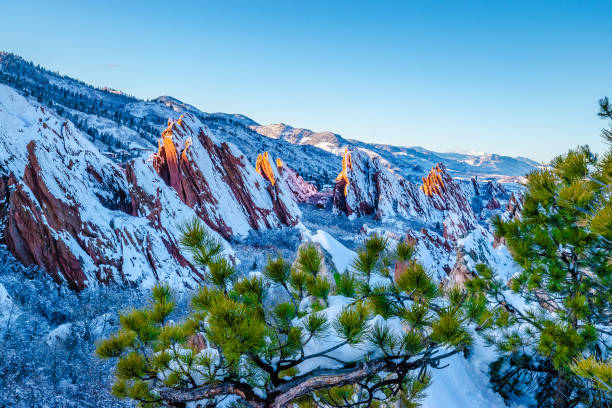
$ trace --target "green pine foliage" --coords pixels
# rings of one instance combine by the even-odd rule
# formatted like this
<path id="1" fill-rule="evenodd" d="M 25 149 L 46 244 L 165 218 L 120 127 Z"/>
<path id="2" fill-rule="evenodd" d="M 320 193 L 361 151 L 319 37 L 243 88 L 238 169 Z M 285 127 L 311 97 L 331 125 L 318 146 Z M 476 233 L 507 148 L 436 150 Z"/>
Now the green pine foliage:
<path id="1" fill-rule="evenodd" d="M 450 355 L 470 349 L 471 339 L 465 326 L 464 297 L 445 296 L 422 267 L 413 260 L 414 250 L 409 243 L 401 243 L 391 251 L 385 239 L 375 236 L 366 241 L 355 264 L 356 271 L 337 274 L 335 283 L 327 275 L 321 251 L 311 244 L 301 247 L 293 264 L 279 256 L 269 260 L 261 275 L 239 277 L 230 263 L 221 256 L 221 248 L 200 223 L 194 220 L 184 226 L 182 242 L 202 266 L 205 283 L 192 296 L 190 314 L 182 322 L 174 322 L 171 318 L 175 305 L 170 288 L 162 283 L 153 289 L 151 303 L 143 309 L 129 311 L 120 316 L 121 329 L 98 345 L 97 352 L 100 357 L 116 359 L 114 395 L 120 398 L 130 398 L 147 407 L 168 405 L 181 406 L 190 398 L 173 393 L 197 393 L 196 399 L 212 406 L 229 395 L 238 396 L 242 406 L 285 406 L 291 402 L 303 407 L 344 406 L 356 407 L 401 405 L 417 408 L 429 382 L 428 367 L 439 368 L 441 361 Z M 333 362 L 336 368 L 301 372 L 301 365 L 316 357 Z M 360 351 L 352 358 L 342 359 L 343 354 L 333 353 L 344 346 Z M 335 295 L 344 306 L 332 315 L 327 307 Z M 399 262 L 403 266 L 397 280 L 391 272 Z M 320 345 L 313 353 L 307 345 L 313 342 Z M 278 402 L 290 393 L 291 400 Z M 392 318 L 395 324 L 386 323 Z"/>
<path id="2" fill-rule="evenodd" d="M 605 392 L 610 393 L 612 392 L 612 360 L 602 361 L 596 359 L 596 358 L 592 356 L 590 357 L 581 359 L 576 361 L 572 366 L 572 370 L 576 374 L 591 381 L 593 386 Z"/>
<path id="3" fill-rule="evenodd" d="M 606 407 L 610 405 L 609 382 L 609 366 L 602 361 L 610 350 L 610 323 L 612 319 L 612 205 L 610 201 L 612 190 L 612 149 L 599 159 L 584 145 L 552 160 L 547 168 L 535 171 L 528 175 L 521 218 L 509 220 L 495 219 L 494 224 L 497 234 L 505 239 L 513 257 L 522 270 L 506 283 L 495 277 L 489 268 L 482 265 L 478 266 L 478 277 L 467 284 L 471 296 L 465 303 L 466 313 L 489 342 L 497 346 L 500 357 L 491 367 L 491 377 L 495 389 L 508 400 L 528 390 L 534 391 L 538 406 L 569 407 L 579 406 Z M 602 111 L 608 109 L 607 100 L 602 105 Z"/>

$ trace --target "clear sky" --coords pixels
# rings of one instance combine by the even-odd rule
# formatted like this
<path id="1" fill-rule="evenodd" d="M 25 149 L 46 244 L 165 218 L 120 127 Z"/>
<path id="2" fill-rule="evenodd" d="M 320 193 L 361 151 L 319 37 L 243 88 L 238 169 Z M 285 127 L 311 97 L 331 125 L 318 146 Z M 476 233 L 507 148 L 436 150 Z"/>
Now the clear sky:
<path id="1" fill-rule="evenodd" d="M 208 112 L 242 113 L 263 124 L 281 122 L 318 131 L 329 130 L 350 138 L 407 146 L 418 145 L 438 151 L 483 151 L 546 160 L 578 144 L 587 143 L 600 152 L 604 147 L 598 133 L 606 123 L 596 117 L 598 98 L 612 94 L 612 1 L 469 1 L 368 2 L 298 1 L 128 1 L 70 1 L 4 0 L 1 6 L 0 49 L 13 52 L 48 68 L 98 86 L 110 86 L 144 99 L 168 94 Z"/>

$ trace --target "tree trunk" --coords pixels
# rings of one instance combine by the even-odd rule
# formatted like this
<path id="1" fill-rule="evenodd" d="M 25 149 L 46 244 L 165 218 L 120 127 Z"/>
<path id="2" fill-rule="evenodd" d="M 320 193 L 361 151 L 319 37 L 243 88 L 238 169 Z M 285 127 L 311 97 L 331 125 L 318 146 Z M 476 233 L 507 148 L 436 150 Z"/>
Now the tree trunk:
<path id="1" fill-rule="evenodd" d="M 556 383 L 555 388 L 553 400 L 553 408 L 569 408 L 569 387 L 567 382 L 565 378 L 559 376 Z"/>

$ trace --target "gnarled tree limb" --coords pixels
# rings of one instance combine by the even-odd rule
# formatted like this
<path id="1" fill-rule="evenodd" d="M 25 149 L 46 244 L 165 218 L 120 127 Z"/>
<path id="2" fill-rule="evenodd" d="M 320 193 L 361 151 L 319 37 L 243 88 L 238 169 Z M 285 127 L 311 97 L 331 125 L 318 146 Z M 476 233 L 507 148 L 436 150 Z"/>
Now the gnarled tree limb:
<path id="1" fill-rule="evenodd" d="M 301 376 L 296 377 L 276 387 L 268 393 L 268 399 L 261 398 L 255 393 L 252 387 L 244 383 L 234 382 L 183 390 L 169 390 L 160 392 L 161 397 L 167 402 L 177 405 L 187 402 L 213 398 L 222 395 L 232 394 L 237 396 L 254 408 L 279 408 L 286 407 L 291 401 L 315 391 L 323 389 L 357 383 L 385 369 L 391 363 L 383 358 L 366 363 L 361 363 L 348 367 L 333 369 L 317 369 Z"/>

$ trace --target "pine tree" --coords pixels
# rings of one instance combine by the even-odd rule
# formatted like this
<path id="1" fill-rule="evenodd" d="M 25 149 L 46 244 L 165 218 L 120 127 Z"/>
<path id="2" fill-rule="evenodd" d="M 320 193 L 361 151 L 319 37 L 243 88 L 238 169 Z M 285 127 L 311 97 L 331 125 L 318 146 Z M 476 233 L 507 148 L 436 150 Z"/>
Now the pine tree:
<path id="1" fill-rule="evenodd" d="M 572 366 L 572 371 L 576 374 L 585 378 L 591 381 L 593 386 L 612 395 L 612 357 L 605 361 L 594 356 L 589 356 L 577 360 Z M 610 195 L 605 196 L 587 219 L 591 230 L 596 233 L 601 235 L 606 239 L 609 244 L 612 240 L 612 205 L 610 201 Z M 610 120 L 610 129 L 602 129 L 602 137 L 607 143 L 612 144 L 612 109 L 606 96 L 599 101 L 600 107 L 599 117 Z M 612 185 L 612 149 L 609 149 L 604 155 L 600 161 L 600 181 L 610 186 Z M 608 327 L 612 320 L 612 316 L 609 316 Z M 609 286 L 608 291 L 612 290 Z M 609 330 L 608 335 L 612 334 Z"/>
<path id="2" fill-rule="evenodd" d="M 98 345 L 97 352 L 100 358 L 116 358 L 114 396 L 136 400 L 143 406 L 183 406 L 191 400 L 211 407 L 230 396 L 245 407 L 285 407 L 292 403 L 305 407 L 382 407 L 397 403 L 407 407 L 418 407 L 429 381 L 428 369 L 437 368 L 446 357 L 469 349 L 472 339 L 463 323 L 466 319 L 462 305 L 463 297 L 454 292 L 446 298 L 426 272 L 413 258 L 414 249 L 406 242 L 391 250 L 386 240 L 375 236 L 367 240 L 354 265 L 355 272 L 338 274 L 333 286 L 323 268 L 324 258 L 314 245 L 302 245 L 293 264 L 280 256 L 269 260 L 262 273 L 239 277 L 233 267 L 221 256 L 220 245 L 208 236 L 201 222 L 195 221 L 184 227 L 182 244 L 192 252 L 193 258 L 205 271 L 206 283 L 199 288 L 191 300 L 191 311 L 183 322 L 171 321 L 175 306 L 170 288 L 162 284 L 155 286 L 150 306 L 120 315 L 121 329 Z"/>
<path id="3" fill-rule="evenodd" d="M 494 387 L 506 400 L 529 389 L 534 390 L 538 406 L 561 408 L 578 406 L 609 407 L 611 396 L 603 383 L 610 382 L 610 367 L 602 361 L 610 350 L 610 323 L 612 319 L 612 205 L 610 201 L 612 190 L 612 149 L 598 159 L 585 145 L 554 159 L 547 168 L 535 171 L 528 175 L 523 211 L 520 219 L 494 221 L 497 234 L 505 239 L 511 254 L 522 270 L 508 282 L 503 282 L 494 276 L 491 270 L 483 265 L 478 266 L 479 277 L 468 283 L 470 293 L 469 314 L 480 323 L 478 328 L 489 342 L 497 346 L 501 357 L 491 365 L 490 372 Z M 592 381 L 598 376 L 599 385 Z"/>

